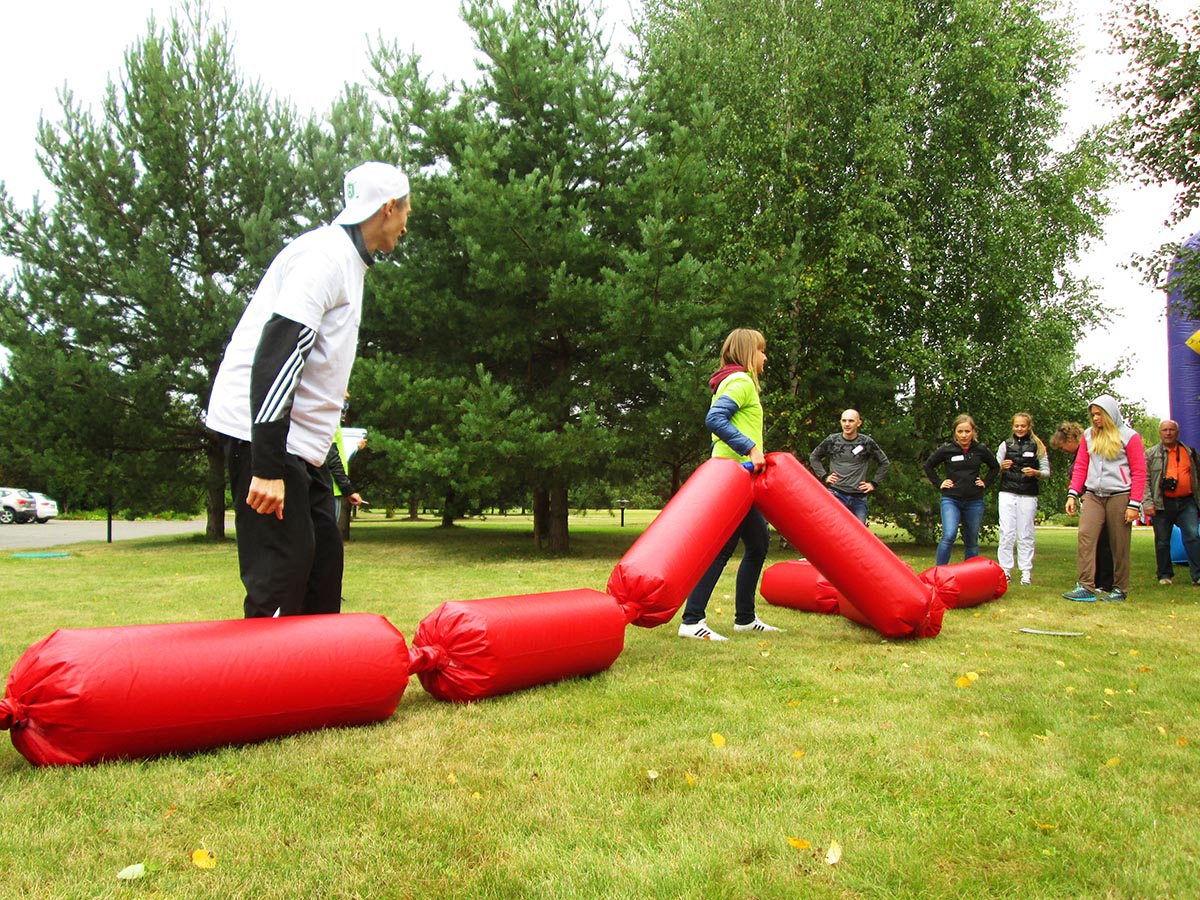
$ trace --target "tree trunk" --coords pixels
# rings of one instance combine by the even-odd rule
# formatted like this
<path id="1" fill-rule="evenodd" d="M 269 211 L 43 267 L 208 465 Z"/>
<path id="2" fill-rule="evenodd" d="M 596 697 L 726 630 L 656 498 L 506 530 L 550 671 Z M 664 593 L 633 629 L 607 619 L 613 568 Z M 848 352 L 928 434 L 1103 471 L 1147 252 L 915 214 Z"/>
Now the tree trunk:
<path id="1" fill-rule="evenodd" d="M 419 502 L 418 498 L 414 496 L 410 500 L 409 504 L 408 517 L 409 521 L 417 521 L 419 518 Z"/>
<path id="2" fill-rule="evenodd" d="M 569 511 L 568 502 L 568 490 L 564 487 L 554 487 L 549 494 L 549 550 L 556 553 L 566 553 L 569 549 L 568 515 Z"/>
<path id="3" fill-rule="evenodd" d="M 225 457 L 222 440 L 211 434 L 207 436 L 205 450 L 207 460 L 206 489 L 207 494 L 206 505 L 207 514 L 206 539 L 212 541 L 223 541 L 225 537 Z"/>
<path id="4" fill-rule="evenodd" d="M 450 528 L 454 527 L 454 521 L 459 515 L 456 491 L 450 490 L 446 495 L 443 502 L 441 528 Z"/>
<path id="5" fill-rule="evenodd" d="M 533 493 L 534 542 L 536 548 L 542 549 L 545 541 L 549 535 L 550 525 L 550 505 L 549 496 L 546 490 L 539 486 L 534 486 Z"/>

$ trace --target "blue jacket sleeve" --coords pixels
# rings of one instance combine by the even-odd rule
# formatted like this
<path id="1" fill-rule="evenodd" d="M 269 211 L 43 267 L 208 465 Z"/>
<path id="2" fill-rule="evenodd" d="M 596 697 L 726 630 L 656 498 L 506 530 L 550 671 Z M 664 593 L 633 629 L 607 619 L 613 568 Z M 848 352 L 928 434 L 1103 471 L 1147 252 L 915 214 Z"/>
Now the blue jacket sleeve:
<path id="1" fill-rule="evenodd" d="M 750 450 L 755 446 L 755 442 L 737 429 L 732 423 L 731 418 L 738 411 L 739 407 L 737 403 L 729 397 L 721 396 L 713 404 L 706 415 L 705 424 L 718 438 L 739 454 L 744 456 L 749 454 Z"/>

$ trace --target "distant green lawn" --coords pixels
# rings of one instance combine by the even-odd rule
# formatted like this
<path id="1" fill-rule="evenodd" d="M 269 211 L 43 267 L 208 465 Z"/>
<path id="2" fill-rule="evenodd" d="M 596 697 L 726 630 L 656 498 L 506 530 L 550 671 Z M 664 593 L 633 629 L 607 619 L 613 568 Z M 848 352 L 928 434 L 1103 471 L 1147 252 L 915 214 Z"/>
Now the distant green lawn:
<path id="1" fill-rule="evenodd" d="M 665 898 L 946 898 L 1193 898 L 1200 892 L 1200 587 L 1156 585 L 1150 532 L 1136 531 L 1130 602 L 1077 604 L 1058 597 L 1074 584 L 1074 529 L 1039 529 L 1034 582 L 982 607 L 948 612 L 938 638 L 892 642 L 840 618 L 758 606 L 762 618 L 787 630 L 768 639 L 732 634 L 732 563 L 710 606 L 709 624 L 733 638 L 720 644 L 680 640 L 674 622 L 656 629 L 627 628 L 625 651 L 607 673 L 467 705 L 441 704 L 413 679 L 394 718 L 376 727 L 327 731 L 175 758 L 76 768 L 34 769 L 5 741 L 0 757 L 0 897 L 27 898 Z M 357 521 L 347 551 L 346 610 L 382 613 L 410 640 L 418 622 L 442 601 L 604 586 L 610 571 L 653 514 L 629 511 L 624 529 L 606 512 L 573 518 L 571 556 L 556 559 L 533 550 L 529 519 L 501 516 L 447 530 L 368 514 Z M 6 673 L 27 646 L 57 628 L 238 617 L 242 606 L 234 544 L 168 539 L 70 546 L 67 559 L 0 559 L 6 606 L 0 658 Z M 933 549 L 898 543 L 893 548 L 919 571 L 933 564 Z M 196 848 L 214 852 L 216 868 L 201 871 L 189 858 Z M 135 862 L 149 866 L 140 881 L 118 882 L 116 874 Z M 1078 639 L 1024 634 L 1020 628 L 1085 632 Z M 768 564 L 795 557 L 775 543 Z M 841 861 L 825 861 L 836 841 Z"/>

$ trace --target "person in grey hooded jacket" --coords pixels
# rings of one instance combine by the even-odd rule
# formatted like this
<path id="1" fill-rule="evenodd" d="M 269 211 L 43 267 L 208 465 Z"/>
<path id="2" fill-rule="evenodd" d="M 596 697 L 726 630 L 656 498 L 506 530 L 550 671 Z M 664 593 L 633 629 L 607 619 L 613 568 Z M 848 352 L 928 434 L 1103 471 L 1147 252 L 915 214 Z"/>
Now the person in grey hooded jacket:
<path id="1" fill-rule="evenodd" d="M 1077 554 L 1078 581 L 1074 590 L 1063 593 L 1064 598 L 1082 602 L 1093 602 L 1097 600 L 1124 601 L 1129 591 L 1131 527 L 1140 514 L 1146 486 L 1146 456 L 1141 436 L 1125 424 L 1115 399 L 1108 394 L 1094 399 L 1088 408 L 1091 426 L 1085 431 L 1074 462 L 1066 510 L 1068 515 L 1080 514 Z M 1095 584 L 1095 547 L 1100 531 L 1107 524 L 1114 565 L 1114 583 L 1112 593 L 1097 595 Z M 1082 496 L 1084 502 L 1080 512 L 1079 501 Z"/>

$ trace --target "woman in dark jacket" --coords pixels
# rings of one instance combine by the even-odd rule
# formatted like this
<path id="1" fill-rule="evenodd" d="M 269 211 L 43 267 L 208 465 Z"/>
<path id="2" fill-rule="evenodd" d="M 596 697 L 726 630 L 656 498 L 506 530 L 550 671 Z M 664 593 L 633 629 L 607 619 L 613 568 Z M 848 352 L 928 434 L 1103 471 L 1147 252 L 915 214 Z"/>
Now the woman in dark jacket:
<path id="1" fill-rule="evenodd" d="M 991 450 L 978 442 L 976 426 L 971 416 L 963 414 L 954 419 L 954 441 L 937 448 L 925 462 L 923 468 L 927 478 L 941 490 L 941 513 L 943 534 L 937 548 L 936 565 L 949 564 L 953 544 L 961 525 L 965 560 L 979 555 L 978 538 L 984 511 L 984 492 L 991 484 L 999 471 L 999 463 Z M 936 469 L 944 465 L 945 478 L 939 479 Z M 980 469 L 986 466 L 987 471 L 981 478 Z"/>

